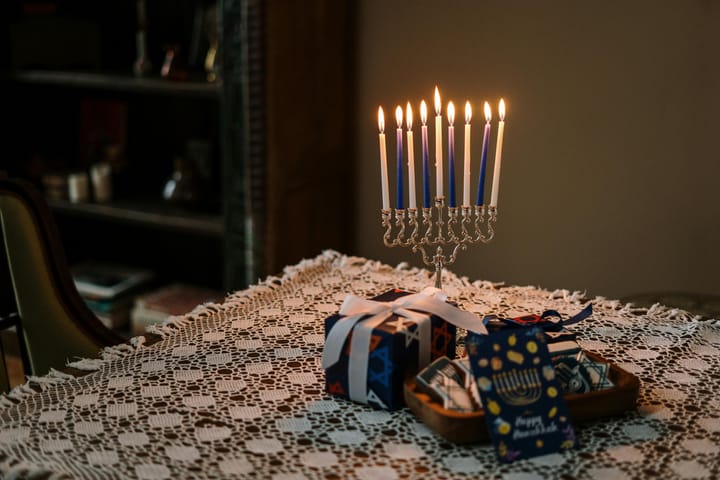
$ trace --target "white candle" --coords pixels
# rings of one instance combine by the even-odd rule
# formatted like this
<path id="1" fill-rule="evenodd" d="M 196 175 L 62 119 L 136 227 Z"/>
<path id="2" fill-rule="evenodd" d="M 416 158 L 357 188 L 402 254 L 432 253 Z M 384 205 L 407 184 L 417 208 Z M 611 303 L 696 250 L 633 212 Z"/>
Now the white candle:
<path id="1" fill-rule="evenodd" d="M 501 164 L 504 129 L 505 108 L 505 104 L 502 98 L 499 103 L 499 114 L 500 122 L 499 120 L 494 166 L 494 171 L 492 189 L 490 207 L 497 207 L 499 190 L 499 184 Z"/>
<path id="2" fill-rule="evenodd" d="M 469 101 L 466 101 L 465 108 L 465 117 L 464 148 L 464 163 L 463 206 L 468 207 L 470 206 L 470 182 L 471 144 L 471 127 L 470 123 L 472 115 L 472 109 Z"/>
<path id="3" fill-rule="evenodd" d="M 434 103 L 436 116 L 435 123 L 435 143 L 436 151 L 435 156 L 436 164 L 435 162 L 436 170 L 436 197 L 443 197 L 443 173 L 442 169 L 443 165 L 442 152 L 442 106 L 438 88 L 436 86 L 434 94 Z"/>
<path id="4" fill-rule="evenodd" d="M 417 207 L 416 202 L 415 168 L 414 165 L 414 155 L 413 136 L 412 125 L 413 117 L 411 104 L 408 101 L 406 108 L 407 145 L 408 167 L 408 179 L 409 201 L 409 208 L 415 209 Z"/>
<path id="5" fill-rule="evenodd" d="M 385 121 L 382 107 L 379 107 L 378 112 L 379 143 L 380 151 L 381 182 L 382 188 L 382 210 L 389 210 L 389 190 L 388 179 L 387 162 L 386 143 L 384 130 L 385 126 Z"/>

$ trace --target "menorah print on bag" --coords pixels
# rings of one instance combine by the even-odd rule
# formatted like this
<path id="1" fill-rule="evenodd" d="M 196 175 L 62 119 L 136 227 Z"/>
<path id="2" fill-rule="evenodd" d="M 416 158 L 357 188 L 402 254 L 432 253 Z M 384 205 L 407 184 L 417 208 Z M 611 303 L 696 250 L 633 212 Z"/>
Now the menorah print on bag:
<path id="1" fill-rule="evenodd" d="M 496 391 L 503 401 L 510 405 L 519 406 L 523 406 L 532 404 L 539 400 L 542 394 L 543 389 L 543 385 L 536 368 L 532 368 L 520 370 L 515 369 L 508 371 L 504 371 L 492 376 Z"/>

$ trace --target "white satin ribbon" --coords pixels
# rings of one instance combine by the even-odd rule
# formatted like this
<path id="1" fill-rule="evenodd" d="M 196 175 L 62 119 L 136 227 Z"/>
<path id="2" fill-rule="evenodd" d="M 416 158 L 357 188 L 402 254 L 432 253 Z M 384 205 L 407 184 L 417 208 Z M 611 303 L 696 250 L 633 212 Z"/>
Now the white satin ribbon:
<path id="1" fill-rule="evenodd" d="M 420 368 L 430 363 L 431 353 L 431 329 L 430 314 L 436 315 L 455 326 L 481 334 L 487 334 L 487 330 L 479 317 L 471 313 L 461 310 L 445 302 L 446 296 L 443 291 L 431 286 L 419 293 L 403 296 L 391 302 L 374 301 L 351 295 L 347 295 L 339 312 L 343 317 L 338 320 L 328 333 L 323 352 L 322 366 L 325 370 L 338 362 L 341 356 L 343 346 L 349 334 L 353 332 L 351 340 L 348 371 L 349 399 L 363 403 L 367 403 L 367 374 L 369 359 L 369 353 L 372 331 L 394 314 L 418 324 L 419 344 L 418 360 Z"/>

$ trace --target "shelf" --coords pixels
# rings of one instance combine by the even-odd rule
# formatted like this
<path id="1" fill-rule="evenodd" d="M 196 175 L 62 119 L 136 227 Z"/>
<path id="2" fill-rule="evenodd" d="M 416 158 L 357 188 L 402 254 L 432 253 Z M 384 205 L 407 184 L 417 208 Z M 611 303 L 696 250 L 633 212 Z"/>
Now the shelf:
<path id="1" fill-rule="evenodd" d="M 64 200 L 49 199 L 48 202 L 53 210 L 61 214 L 91 217 L 102 219 L 147 225 L 159 228 L 178 230 L 201 235 L 216 237 L 222 237 L 224 233 L 223 217 L 219 214 L 202 213 L 185 210 L 158 202 L 132 201 L 119 201 L 109 204 L 87 203 L 74 203 Z"/>
<path id="2" fill-rule="evenodd" d="M 16 81 L 29 84 L 50 85 L 85 88 L 141 93 L 191 96 L 201 98 L 220 98 L 221 82 L 211 83 L 196 81 L 174 81 L 156 77 L 139 78 L 127 75 L 77 72 L 36 70 L 15 71 L 11 77 Z"/>

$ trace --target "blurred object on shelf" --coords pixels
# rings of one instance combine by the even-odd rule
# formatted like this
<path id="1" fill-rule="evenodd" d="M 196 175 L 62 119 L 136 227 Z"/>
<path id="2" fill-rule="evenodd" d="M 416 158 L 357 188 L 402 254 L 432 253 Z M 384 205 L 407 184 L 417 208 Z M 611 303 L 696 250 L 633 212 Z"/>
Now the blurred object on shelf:
<path id="1" fill-rule="evenodd" d="M 210 82 L 214 82 L 217 80 L 219 51 L 218 18 L 219 15 L 217 2 L 214 2 L 205 9 L 205 28 L 208 40 L 208 49 L 205 57 L 204 66 L 206 74 L 206 79 Z"/>
<path id="2" fill-rule="evenodd" d="M 85 171 L 80 171 L 69 174 L 67 178 L 68 192 L 68 197 L 71 203 L 83 203 L 89 201 L 89 185 L 88 176 Z"/>
<path id="3" fill-rule="evenodd" d="M 165 48 L 165 56 L 163 64 L 161 68 L 161 76 L 167 80 L 182 81 L 187 80 L 188 74 L 186 67 L 183 64 L 180 54 L 181 47 L 175 43 L 174 45 L 170 45 Z"/>
<path id="4" fill-rule="evenodd" d="M 90 175 L 92 183 L 93 195 L 94 200 L 99 203 L 106 203 L 112 201 L 112 169 L 110 164 L 106 162 L 100 162 L 91 166 L 90 171 Z"/>
<path id="5" fill-rule="evenodd" d="M 162 193 L 163 199 L 170 203 L 191 207 L 198 206 L 201 196 L 199 180 L 196 168 L 193 164 L 182 157 L 178 156 L 174 158 L 174 169 L 170 177 L 166 182 Z"/>
<path id="6" fill-rule="evenodd" d="M 181 315 L 190 312 L 194 307 L 206 303 L 217 303 L 223 301 L 223 296 L 221 292 L 206 288 L 182 283 L 173 283 L 152 291 L 139 295 L 135 299 L 130 316 L 131 322 L 131 330 L 133 335 L 143 335 L 147 326 L 163 323 L 170 315 Z"/>
<path id="7" fill-rule="evenodd" d="M 147 39 L 147 16 L 145 0 L 138 0 L 136 5 L 137 11 L 136 53 L 136 59 L 133 65 L 133 71 L 136 76 L 140 77 L 145 76 L 152 71 L 152 63 L 148 56 Z"/>

